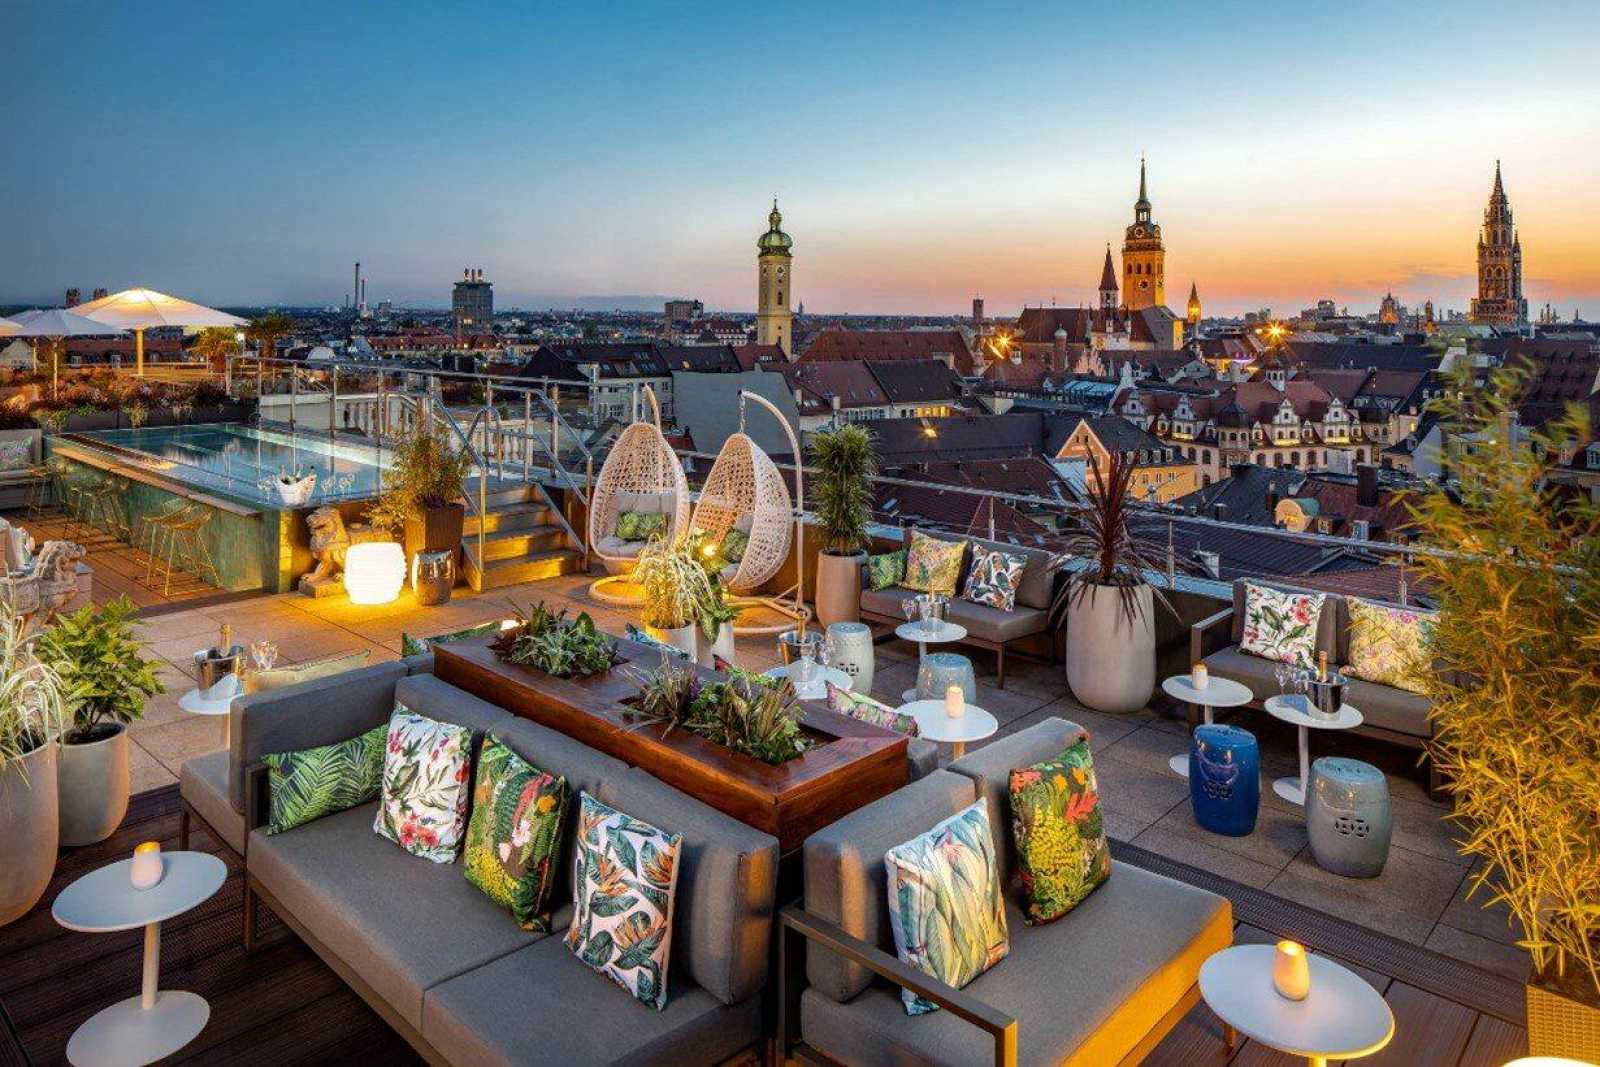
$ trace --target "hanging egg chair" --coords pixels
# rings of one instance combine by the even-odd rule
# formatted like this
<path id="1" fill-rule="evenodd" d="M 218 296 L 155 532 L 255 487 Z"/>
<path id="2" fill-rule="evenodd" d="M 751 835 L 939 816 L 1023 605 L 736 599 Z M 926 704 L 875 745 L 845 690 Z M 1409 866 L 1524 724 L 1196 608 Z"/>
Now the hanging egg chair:
<path id="1" fill-rule="evenodd" d="M 598 477 L 589 502 L 587 533 L 591 551 L 614 577 L 629 572 L 650 536 L 658 535 L 670 542 L 680 539 L 688 529 L 689 493 L 684 471 L 660 427 L 660 414 L 653 389 L 646 387 L 653 414 L 653 421 L 636 420 L 625 428 L 609 452 Z M 664 525 L 656 521 L 647 535 L 635 538 L 631 529 L 619 529 L 624 516 L 664 516 Z M 612 600 L 601 588 L 610 579 L 603 579 L 590 589 L 601 600 Z M 637 528 L 638 520 L 629 520 Z"/>
<path id="2" fill-rule="evenodd" d="M 708 535 L 736 556 L 720 575 L 729 592 L 746 596 L 774 577 L 786 559 L 792 542 L 793 508 L 787 482 L 770 457 L 743 432 L 728 436 L 712 467 L 693 512 L 689 529 Z"/>

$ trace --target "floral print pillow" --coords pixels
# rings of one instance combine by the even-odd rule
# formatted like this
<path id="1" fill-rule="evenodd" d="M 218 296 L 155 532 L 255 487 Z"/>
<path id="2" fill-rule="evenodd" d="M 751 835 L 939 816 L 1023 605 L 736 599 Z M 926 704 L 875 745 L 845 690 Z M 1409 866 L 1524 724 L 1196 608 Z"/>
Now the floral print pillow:
<path id="1" fill-rule="evenodd" d="M 1285 592 L 1246 582 L 1243 633 L 1240 648 L 1241 652 L 1310 669 L 1315 665 L 1318 623 L 1326 598 L 1324 594 Z"/>
<path id="2" fill-rule="evenodd" d="M 918 532 L 912 531 L 904 578 L 901 584 L 908 589 L 947 596 L 955 594 L 966 542 L 944 542 Z"/>
<path id="3" fill-rule="evenodd" d="M 389 724 L 381 795 L 373 830 L 415 855 L 439 863 L 453 863 L 456 857 L 467 818 L 472 731 L 463 726 L 438 722 L 417 714 L 397 703 Z"/>
<path id="4" fill-rule="evenodd" d="M 575 913 L 565 939 L 567 947 L 586 964 L 612 979 L 641 1001 L 660 1010 L 666 1006 L 673 903 L 683 837 L 668 833 L 603 804 L 584 791 L 580 798 L 573 876 Z"/>
<path id="5" fill-rule="evenodd" d="M 1027 563 L 1026 557 L 988 550 L 975 550 L 973 565 L 969 573 L 962 596 L 968 601 L 992 607 L 1002 611 L 1012 611 L 1015 606 L 1017 590 Z"/>
<path id="6" fill-rule="evenodd" d="M 828 706 L 830 710 L 850 718 L 912 737 L 919 737 L 919 727 L 914 716 L 902 713 L 869 696 L 842 689 L 830 681 L 826 683 Z"/>
<path id="7" fill-rule="evenodd" d="M 32 466 L 32 446 L 30 440 L 21 440 L 0 442 L 0 471 L 8 472 L 26 469 Z"/>
<path id="8" fill-rule="evenodd" d="M 1349 663 L 1346 670 L 1352 676 L 1418 694 L 1426 693 L 1426 676 L 1431 667 L 1428 648 L 1433 624 L 1433 614 L 1371 603 L 1350 597 L 1347 601 L 1350 617 L 1348 640 Z"/>
<path id="9" fill-rule="evenodd" d="M 882 591 L 898 586 L 905 577 L 908 554 L 905 548 L 893 552 L 870 556 L 867 562 L 868 575 L 871 587 L 875 591 Z"/>
<path id="10" fill-rule="evenodd" d="M 1068 913 L 1109 877 L 1111 856 L 1102 817 L 1095 773 L 1087 739 L 1082 737 L 1054 759 L 1010 772 L 1009 789 L 1013 829 L 1022 883 L 1028 897 L 1026 913 L 1029 924 L 1051 922 Z"/>
<path id="11" fill-rule="evenodd" d="M 980 800 L 920 836 L 889 850 L 885 855 L 888 903 L 898 958 L 949 985 L 959 989 L 1002 960 L 1009 950 L 1006 918 L 996 851 L 985 801 Z M 936 1005 L 905 989 L 901 996 L 908 1014 L 916 1015 L 938 1010 Z"/>
<path id="12" fill-rule="evenodd" d="M 508 909 L 522 928 L 540 932 L 549 932 L 550 895 L 561 844 L 561 833 L 568 795 L 566 779 L 537 769 L 496 738 L 486 739 L 479 756 L 464 850 L 464 872 L 466 879 L 496 903 Z"/>

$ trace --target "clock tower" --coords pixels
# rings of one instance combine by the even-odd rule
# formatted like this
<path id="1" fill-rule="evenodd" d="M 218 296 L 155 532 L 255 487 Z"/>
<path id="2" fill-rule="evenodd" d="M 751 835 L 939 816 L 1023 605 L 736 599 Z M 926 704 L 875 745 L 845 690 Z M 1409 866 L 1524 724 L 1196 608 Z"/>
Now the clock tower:
<path id="1" fill-rule="evenodd" d="M 1145 162 L 1141 156 L 1139 197 L 1135 204 L 1134 221 L 1126 230 L 1122 251 L 1123 269 L 1122 293 L 1125 308 L 1135 310 L 1165 305 L 1164 274 L 1164 248 L 1159 225 L 1152 221 L 1151 206 L 1147 193 Z"/>
<path id="2" fill-rule="evenodd" d="M 758 239 L 758 275 L 757 344 L 777 344 L 788 358 L 793 359 L 792 338 L 793 314 L 790 309 L 792 293 L 792 239 L 781 230 L 782 217 L 775 198 L 769 217 L 769 230 Z"/>

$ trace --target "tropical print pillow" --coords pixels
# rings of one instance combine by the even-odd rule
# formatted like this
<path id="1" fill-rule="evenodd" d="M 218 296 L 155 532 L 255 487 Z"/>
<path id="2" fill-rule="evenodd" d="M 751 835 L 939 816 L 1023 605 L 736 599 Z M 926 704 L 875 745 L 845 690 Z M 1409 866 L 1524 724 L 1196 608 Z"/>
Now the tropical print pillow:
<path id="1" fill-rule="evenodd" d="M 868 575 L 871 588 L 876 591 L 882 591 L 899 585 L 906 575 L 908 553 L 905 548 L 893 552 L 870 556 L 867 561 Z"/>
<path id="2" fill-rule="evenodd" d="M 980 800 L 920 836 L 889 850 L 885 856 L 888 904 L 898 958 L 955 988 L 961 988 L 1005 957 L 1008 951 L 1008 934 L 997 857 L 985 800 Z M 936 1010 L 938 1006 L 905 989 L 901 994 L 907 1013 L 914 1016 Z"/>
<path id="3" fill-rule="evenodd" d="M 268 768 L 269 800 L 268 834 L 278 834 L 321 817 L 351 808 L 376 798 L 381 788 L 387 728 L 386 723 L 349 740 L 311 749 L 266 755 L 262 758 Z"/>
<path id="4" fill-rule="evenodd" d="M 28 439 L 0 442 L 0 471 L 13 471 L 26 469 L 32 466 L 32 446 Z"/>
<path id="5" fill-rule="evenodd" d="M 439 863 L 452 863 L 456 858 L 467 816 L 471 746 L 471 732 L 466 727 L 438 722 L 417 714 L 397 703 L 388 727 L 381 800 L 374 823 L 374 831 L 417 856 Z"/>
<path id="6" fill-rule="evenodd" d="M 463 856 L 465 878 L 493 901 L 508 909 L 522 928 L 548 933 L 550 901 L 568 793 L 566 779 L 537 769 L 496 738 L 491 737 L 483 744 L 477 764 L 472 807 Z"/>
<path id="7" fill-rule="evenodd" d="M 1245 615 L 1240 650 L 1245 653 L 1306 668 L 1314 667 L 1318 621 L 1326 598 L 1324 594 L 1285 592 L 1247 582 L 1245 593 Z"/>
<path id="8" fill-rule="evenodd" d="M 565 939 L 568 948 L 586 964 L 612 979 L 643 1002 L 660 1010 L 665 1008 L 674 897 L 682 843 L 682 835 L 670 834 L 605 805 L 586 792 L 581 793 L 573 873 L 575 914 Z"/>
<path id="9" fill-rule="evenodd" d="M 721 546 L 721 553 L 724 559 L 732 563 L 741 562 L 749 545 L 749 533 L 736 528 L 730 530 L 724 535 Z"/>
<path id="10" fill-rule="evenodd" d="M 617 521 L 615 534 L 617 538 L 625 542 L 646 541 L 656 535 L 666 533 L 666 518 L 665 514 L 627 511 L 620 514 Z"/>
<path id="11" fill-rule="evenodd" d="M 1111 867 L 1109 846 L 1104 829 L 1095 774 L 1087 738 L 1080 738 L 1056 758 L 1009 772 L 1009 790 L 1013 830 L 1022 882 L 1027 895 L 1026 919 L 1030 924 L 1051 922 L 1068 913 L 1109 877 Z"/>
<path id="12" fill-rule="evenodd" d="M 440 635 L 419 638 L 403 632 L 401 656 L 406 657 L 428 652 L 438 645 L 454 643 L 486 634 L 498 632 L 502 625 L 500 620 L 492 620 L 469 627 Z"/>
<path id="13" fill-rule="evenodd" d="M 1026 557 L 997 551 L 975 550 L 974 559 L 962 596 L 968 601 L 989 606 L 1002 611 L 1012 611 L 1015 606 L 1017 590 L 1027 563 Z"/>
<path id="14" fill-rule="evenodd" d="M 663 652 L 671 654 L 681 659 L 690 659 L 691 655 L 687 651 L 657 639 L 646 631 L 629 622 L 625 628 L 625 634 L 628 639 L 653 647 Z"/>
<path id="15" fill-rule="evenodd" d="M 828 707 L 833 711 L 853 719 L 912 737 L 919 737 L 919 727 L 914 716 L 900 712 L 866 694 L 860 694 L 838 687 L 830 681 L 826 683 Z"/>
<path id="16" fill-rule="evenodd" d="M 947 596 L 955 594 L 966 542 L 945 542 L 925 535 L 918 531 L 912 531 L 904 578 L 901 584 L 912 590 Z"/>
<path id="17" fill-rule="evenodd" d="M 1357 678 L 1419 694 L 1426 693 L 1426 676 L 1431 667 L 1428 647 L 1434 620 L 1433 614 L 1371 603 L 1350 597 L 1347 601 L 1350 614 L 1348 637 L 1349 664 L 1346 671 Z"/>

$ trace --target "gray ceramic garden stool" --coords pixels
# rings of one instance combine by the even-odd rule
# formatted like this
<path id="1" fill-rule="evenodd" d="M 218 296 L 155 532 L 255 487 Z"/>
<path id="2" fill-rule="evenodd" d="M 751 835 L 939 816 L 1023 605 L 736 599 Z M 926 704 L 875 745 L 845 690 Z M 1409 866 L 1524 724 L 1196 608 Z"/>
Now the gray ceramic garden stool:
<path id="1" fill-rule="evenodd" d="M 1391 803 L 1386 779 L 1380 770 L 1368 763 L 1343 757 L 1322 757 L 1312 764 L 1305 811 L 1311 850 L 1316 862 L 1327 871 L 1347 877 L 1370 878 L 1380 875 L 1388 855 L 1392 833 Z"/>
<path id="2" fill-rule="evenodd" d="M 965 702 L 976 704 L 976 688 L 974 671 L 970 659 L 960 654 L 945 652 L 932 652 L 924 656 L 918 671 L 917 690 L 919 699 L 942 699 L 948 687 L 952 685 L 959 685 L 963 691 Z"/>
<path id="3" fill-rule="evenodd" d="M 832 649 L 830 665 L 843 671 L 852 678 L 852 691 L 860 693 L 870 693 L 875 675 L 875 657 L 872 631 L 866 624 L 858 622 L 835 622 L 826 627 L 827 640 Z"/>

